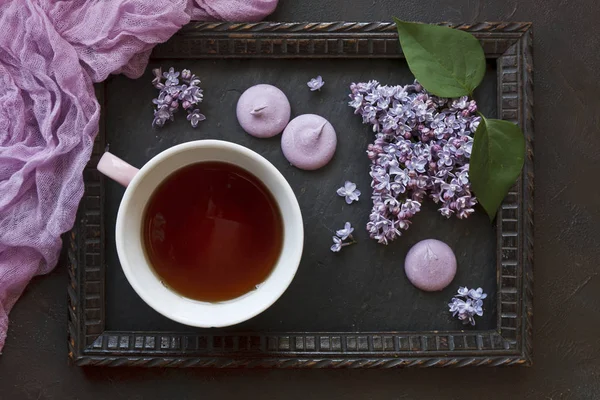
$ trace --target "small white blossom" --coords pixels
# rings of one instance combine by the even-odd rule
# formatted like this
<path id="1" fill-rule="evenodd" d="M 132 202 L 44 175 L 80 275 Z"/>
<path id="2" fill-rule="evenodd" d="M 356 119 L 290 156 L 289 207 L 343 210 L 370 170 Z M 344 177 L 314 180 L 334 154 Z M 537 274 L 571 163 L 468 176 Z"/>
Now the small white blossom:
<path id="1" fill-rule="evenodd" d="M 315 78 L 312 78 L 308 83 L 307 81 L 307 86 L 309 87 L 311 91 L 316 91 L 321 89 L 325 83 L 320 75 Z"/>

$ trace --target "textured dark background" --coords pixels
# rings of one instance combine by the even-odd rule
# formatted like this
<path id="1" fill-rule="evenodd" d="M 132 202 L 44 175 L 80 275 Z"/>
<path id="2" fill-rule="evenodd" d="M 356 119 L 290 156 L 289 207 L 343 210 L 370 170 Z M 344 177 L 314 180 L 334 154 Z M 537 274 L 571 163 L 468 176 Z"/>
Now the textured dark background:
<path id="1" fill-rule="evenodd" d="M 0 360 L 0 399 L 75 399 L 252 398 L 465 399 L 600 399 L 600 280 L 597 263 L 600 259 L 600 191 L 598 184 L 600 173 L 600 82 L 596 72 L 600 67 L 600 34 L 596 25 L 600 4 L 594 0 L 510 0 L 504 1 L 440 0 L 398 1 L 320 0 L 282 1 L 272 21 L 390 20 L 392 14 L 407 20 L 473 22 L 488 20 L 530 21 L 534 23 L 535 101 L 535 170 L 536 182 L 534 366 L 530 368 L 415 369 L 407 370 L 194 370 L 84 369 L 67 365 L 66 325 L 67 321 L 66 293 L 67 271 L 63 264 L 48 276 L 35 279 L 13 310 L 7 342 Z"/>
<path id="2" fill-rule="evenodd" d="M 364 228 L 371 210 L 369 161 L 364 152 L 373 135 L 370 126 L 365 125 L 347 104 L 350 83 L 377 77 L 382 83 L 399 84 L 412 82 L 413 78 L 406 63 L 397 59 L 332 59 L 288 60 L 261 59 L 211 60 L 153 60 L 142 78 L 134 80 L 121 76 L 109 78 L 105 88 L 105 140 L 113 153 L 134 165 L 141 166 L 157 154 L 177 144 L 200 139 L 219 139 L 241 144 L 264 156 L 279 169 L 296 193 L 302 211 L 306 233 L 302 261 L 292 284 L 275 304 L 257 317 L 231 328 L 205 331 L 216 332 L 359 332 L 461 330 L 463 325 L 449 313 L 446 305 L 459 285 L 481 286 L 489 296 L 484 316 L 478 319 L 476 330 L 491 330 L 497 328 L 496 297 L 496 228 L 481 208 L 468 219 L 446 219 L 440 215 L 432 201 L 427 201 L 409 229 L 391 246 L 382 246 L 368 238 Z M 258 83 L 268 83 L 276 86 L 289 96 L 293 116 L 314 112 L 329 119 L 337 131 L 338 141 L 335 157 L 327 166 L 316 171 L 302 171 L 290 165 L 281 152 L 280 135 L 268 140 L 255 138 L 245 133 L 235 118 L 235 108 L 241 93 L 248 87 Z M 134 291 L 121 269 L 116 251 L 114 233 L 117 212 L 125 189 L 117 183 L 107 180 L 105 186 L 106 331 L 124 331 L 199 332 L 197 328 L 188 327 L 170 320 L 151 309 Z M 150 99 L 156 95 L 156 89 L 147 83 L 152 80 L 151 69 L 159 66 L 189 69 L 204 76 L 203 88 L 206 100 L 201 109 L 208 119 L 195 130 L 183 116 L 159 130 L 149 129 Z M 426 293 L 411 285 L 404 272 L 404 258 L 411 246 L 428 237 L 444 241 L 455 251 L 459 268 L 453 284 L 440 292 Z M 490 65 L 484 80 L 477 90 L 478 108 L 486 115 L 495 116 L 497 107 L 497 70 Z M 360 243 L 336 254 L 329 250 L 334 229 L 342 227 L 348 220 L 357 228 L 354 235 Z M 360 201 L 349 206 L 334 192 L 347 179 L 353 180 L 364 193 Z M 326 78 L 326 86 L 318 93 L 311 92 L 306 85 L 307 80 L 319 74 Z M 129 93 L 136 93 L 143 101 L 131 102 Z"/>

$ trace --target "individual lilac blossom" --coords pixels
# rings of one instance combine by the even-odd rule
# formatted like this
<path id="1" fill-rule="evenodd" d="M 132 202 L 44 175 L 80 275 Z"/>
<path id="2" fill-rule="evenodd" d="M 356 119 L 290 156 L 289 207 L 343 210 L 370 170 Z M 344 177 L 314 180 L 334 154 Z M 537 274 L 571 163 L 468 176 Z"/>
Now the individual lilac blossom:
<path id="1" fill-rule="evenodd" d="M 353 101 L 349 102 L 349 105 L 354 108 L 358 110 L 363 104 L 364 100 L 362 95 L 360 94 L 356 94 L 358 95 L 354 96 Z"/>
<path id="2" fill-rule="evenodd" d="M 179 79 L 178 78 L 180 74 L 180 73 L 176 71 L 175 72 L 173 67 L 171 67 L 168 72 L 163 72 L 163 76 L 166 80 L 165 86 L 174 86 L 178 84 L 179 83 Z"/>
<path id="3" fill-rule="evenodd" d="M 193 112 L 189 113 L 187 117 L 187 120 L 189 120 L 191 124 L 194 128 L 197 126 L 198 122 L 205 120 L 207 118 L 202 114 L 201 114 L 199 109 L 194 109 Z"/>
<path id="4" fill-rule="evenodd" d="M 465 325 L 469 324 L 473 326 L 476 324 L 474 317 L 476 316 L 483 316 L 483 300 L 487 297 L 482 288 L 472 289 L 465 287 L 458 287 L 457 296 L 453 297 L 448 305 L 453 317 L 458 317 Z"/>
<path id="5" fill-rule="evenodd" d="M 340 239 L 345 240 L 349 237 L 352 239 L 352 233 L 354 229 L 349 222 L 346 222 L 343 229 L 338 230 L 337 229 L 336 234 Z"/>
<path id="6" fill-rule="evenodd" d="M 475 300 L 482 300 L 486 298 L 487 296 L 487 294 L 483 293 L 483 289 L 482 288 L 478 288 L 476 289 L 472 289 L 468 290 L 468 296 Z"/>
<path id="7" fill-rule="evenodd" d="M 323 80 L 321 76 L 320 75 L 315 78 L 312 78 L 308 83 L 307 81 L 307 86 L 309 87 L 311 91 L 315 91 L 319 90 L 323 87 L 325 82 Z"/>
<path id="8" fill-rule="evenodd" d="M 189 81 L 190 86 L 199 87 L 200 83 L 201 83 L 200 79 L 196 77 L 196 76 L 192 74 Z"/>
<path id="9" fill-rule="evenodd" d="M 473 135 L 481 119 L 476 113 L 477 109 L 475 101 L 465 97 L 454 99 L 441 98 L 430 94 L 416 81 L 411 85 L 401 86 L 381 85 L 376 81 L 351 84 L 350 105 L 366 124 L 371 124 L 375 137 L 373 143 L 368 145 L 367 155 L 371 162 L 370 170 L 373 206 L 367 227 L 370 236 L 384 245 L 395 239 L 410 226 L 410 219 L 420 210 L 422 202 L 428 197 L 438 204 L 440 215 L 447 217 L 467 218 L 473 211 L 477 201 L 471 192 L 468 170 L 473 141 Z"/>
<path id="10" fill-rule="evenodd" d="M 331 251 L 334 252 L 339 252 L 343 246 L 342 239 L 336 236 L 333 236 L 332 238 L 334 243 L 333 244 L 330 248 Z"/>
<path id="11" fill-rule="evenodd" d="M 454 212 L 449 206 L 445 206 L 438 209 L 438 210 L 442 216 L 446 217 L 447 218 L 451 217 Z"/>
<path id="12" fill-rule="evenodd" d="M 152 103 L 156 105 L 160 108 L 164 105 L 169 105 L 172 100 L 170 96 L 165 93 L 167 92 L 161 92 L 157 98 L 152 100 Z"/>
<path id="13" fill-rule="evenodd" d="M 162 72 L 161 68 L 157 68 L 152 70 L 153 74 L 155 77 L 152 82 L 154 86 L 158 89 L 162 89 L 164 88 L 164 84 L 161 83 L 162 73 Z"/>
<path id="14" fill-rule="evenodd" d="M 169 119 L 173 120 L 173 115 L 171 111 L 169 110 L 168 106 L 161 106 L 161 107 L 156 110 L 155 109 L 154 115 L 153 126 L 157 126 L 162 127 L 167 120 Z"/>
<path id="15" fill-rule="evenodd" d="M 193 104 L 197 104 L 203 101 L 203 90 L 200 88 L 196 86 L 192 86 L 186 87 L 183 85 L 184 89 L 181 95 L 181 99 L 185 101 L 188 101 Z"/>
<path id="16" fill-rule="evenodd" d="M 469 103 L 468 98 L 467 96 L 464 96 L 457 99 L 453 100 L 450 108 L 455 110 L 458 109 L 462 110 L 468 107 Z"/>
<path id="17" fill-rule="evenodd" d="M 350 204 L 354 201 L 358 201 L 361 193 L 357 188 L 356 184 L 349 181 L 346 181 L 343 187 L 339 188 L 336 193 L 341 197 L 345 197 L 346 204 Z"/>
<path id="18" fill-rule="evenodd" d="M 203 91 L 199 86 L 200 80 L 188 70 L 184 69 L 181 73 L 171 68 L 166 72 L 162 72 L 161 68 L 157 68 L 152 70 L 154 77 L 152 83 L 160 92 L 157 98 L 151 101 L 157 106 L 154 115 L 153 126 L 162 127 L 167 120 L 174 120 L 174 114 L 180 107 L 188 112 L 187 120 L 191 123 L 192 127 L 196 128 L 199 122 L 207 118 L 195 107 L 203 101 Z M 180 85 L 180 78 L 182 82 Z"/>

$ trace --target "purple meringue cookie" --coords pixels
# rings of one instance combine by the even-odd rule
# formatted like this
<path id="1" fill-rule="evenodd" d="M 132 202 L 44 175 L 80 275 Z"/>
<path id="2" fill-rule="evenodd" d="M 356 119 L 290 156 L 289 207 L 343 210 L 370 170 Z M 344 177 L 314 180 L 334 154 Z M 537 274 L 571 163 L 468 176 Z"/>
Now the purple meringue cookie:
<path id="1" fill-rule="evenodd" d="M 446 244 L 438 240 L 432 239 L 426 239 L 415 244 L 409 251 L 405 260 L 405 271 L 408 278 L 413 285 L 418 288 L 425 291 L 440 291 L 450 284 L 456 273 L 457 265 L 456 258 L 451 248 Z"/>
<path id="2" fill-rule="evenodd" d="M 290 104 L 286 96 L 281 90 L 274 86 L 266 84 L 260 84 L 248 88 L 241 96 L 238 101 L 236 111 L 238 120 L 243 129 L 250 135 L 260 138 L 269 138 L 281 133 L 289 122 L 291 111 Z"/>
<path id="3" fill-rule="evenodd" d="M 312 114 L 304 114 L 295 118 L 288 124 L 283 133 L 282 138 L 281 145 L 283 153 L 287 160 L 293 165 L 298 168 L 306 170 L 314 170 L 322 167 L 328 163 L 332 158 L 335 152 L 337 143 L 337 138 L 336 133 L 332 125 L 324 118 L 318 115 Z"/>

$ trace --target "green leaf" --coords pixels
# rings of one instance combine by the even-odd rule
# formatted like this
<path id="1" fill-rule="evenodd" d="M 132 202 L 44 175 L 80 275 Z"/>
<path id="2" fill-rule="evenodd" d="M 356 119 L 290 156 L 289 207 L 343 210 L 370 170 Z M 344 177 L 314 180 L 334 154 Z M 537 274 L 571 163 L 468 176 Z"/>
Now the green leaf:
<path id="1" fill-rule="evenodd" d="M 511 122 L 493 119 L 487 119 L 483 117 L 475 133 L 470 163 L 469 176 L 473 190 L 479 202 L 485 209 L 492 221 L 505 196 L 518 177 L 523 167 L 525 152 L 525 139 L 519 127 Z"/>
<path id="2" fill-rule="evenodd" d="M 485 55 L 481 46 L 475 37 L 466 32 L 446 27 L 426 24 L 405 22 L 395 18 L 401 46 L 410 69 L 413 74 L 426 90 L 435 95 L 450 98 L 471 95 L 473 91 L 482 81 L 486 67 Z"/>

